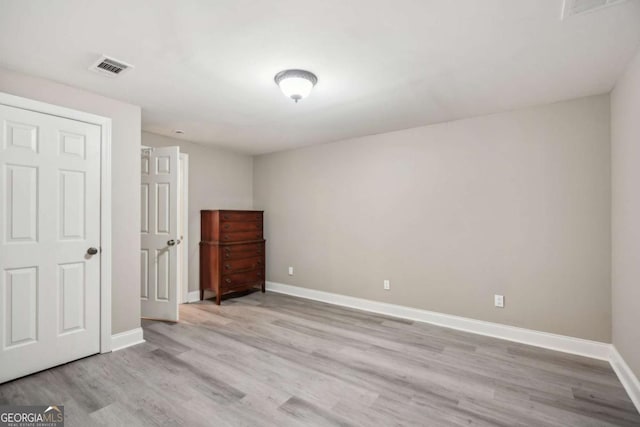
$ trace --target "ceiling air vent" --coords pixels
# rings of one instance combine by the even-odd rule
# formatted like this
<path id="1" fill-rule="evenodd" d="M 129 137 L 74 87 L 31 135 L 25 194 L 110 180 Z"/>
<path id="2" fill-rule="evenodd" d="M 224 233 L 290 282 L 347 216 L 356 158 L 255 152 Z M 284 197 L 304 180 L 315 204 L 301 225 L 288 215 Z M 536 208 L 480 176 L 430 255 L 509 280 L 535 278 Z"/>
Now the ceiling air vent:
<path id="1" fill-rule="evenodd" d="M 122 61 L 111 58 L 103 54 L 98 60 L 89 67 L 90 70 L 100 73 L 107 76 L 114 77 L 118 76 L 122 74 L 132 68 L 134 68 L 133 66 Z"/>
<path id="2" fill-rule="evenodd" d="M 588 13 L 619 4 L 620 4 L 628 0 L 564 0 L 562 14 L 562 20 L 566 19 L 572 16 Z"/>

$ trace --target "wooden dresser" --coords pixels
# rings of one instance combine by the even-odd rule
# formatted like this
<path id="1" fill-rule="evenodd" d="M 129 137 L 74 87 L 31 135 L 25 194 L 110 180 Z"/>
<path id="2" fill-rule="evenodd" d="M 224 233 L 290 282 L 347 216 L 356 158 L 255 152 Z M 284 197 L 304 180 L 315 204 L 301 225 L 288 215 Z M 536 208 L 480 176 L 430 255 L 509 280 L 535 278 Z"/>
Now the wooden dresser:
<path id="1" fill-rule="evenodd" d="M 216 293 L 216 304 L 220 305 L 222 294 L 251 289 L 259 286 L 265 293 L 265 241 L 263 237 L 263 211 L 215 210 L 201 210 L 200 275 L 200 299 L 204 299 L 204 290 L 210 290 Z"/>

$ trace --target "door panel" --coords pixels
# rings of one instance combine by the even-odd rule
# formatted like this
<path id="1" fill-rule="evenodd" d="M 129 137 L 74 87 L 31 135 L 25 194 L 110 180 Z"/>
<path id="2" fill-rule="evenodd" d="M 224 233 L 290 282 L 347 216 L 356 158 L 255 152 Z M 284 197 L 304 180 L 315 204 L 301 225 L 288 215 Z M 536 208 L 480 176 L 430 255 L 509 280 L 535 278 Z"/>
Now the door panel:
<path id="1" fill-rule="evenodd" d="M 36 232 L 38 222 L 37 201 L 38 189 L 37 168 L 29 166 L 6 165 L 7 176 L 6 193 L 7 195 L 5 204 L 7 215 L 6 222 L 8 227 L 7 234 L 7 242 L 14 242 L 37 241 L 37 236 Z"/>
<path id="2" fill-rule="evenodd" d="M 141 260 L 140 258 L 141 265 L 141 299 L 148 299 L 149 291 L 149 251 L 146 249 L 141 249 Z"/>
<path id="3" fill-rule="evenodd" d="M 60 297 L 58 318 L 60 323 L 59 333 L 61 334 L 84 329 L 85 303 L 84 299 L 85 287 L 85 280 L 84 263 L 72 263 L 59 266 L 59 293 Z"/>
<path id="4" fill-rule="evenodd" d="M 76 171 L 60 171 L 60 185 L 59 189 L 60 197 L 60 218 L 61 222 L 60 229 L 61 232 L 60 239 L 64 240 L 69 239 L 84 239 L 85 209 L 85 173 Z"/>
<path id="5" fill-rule="evenodd" d="M 38 277 L 36 267 L 30 267 L 8 270 L 6 270 L 6 278 L 5 283 L 7 307 L 6 316 L 6 337 L 5 348 L 21 344 L 33 342 L 37 341 L 37 299 Z"/>
<path id="6" fill-rule="evenodd" d="M 140 293 L 143 317 L 174 321 L 178 321 L 178 306 L 179 302 L 178 285 L 178 251 L 180 236 L 178 228 L 179 186 L 179 147 L 163 147 L 150 150 L 143 150 L 142 157 L 141 212 L 141 274 Z"/>
<path id="7" fill-rule="evenodd" d="M 155 183 L 156 193 L 156 234 L 161 234 L 166 236 L 170 236 L 171 229 L 170 225 L 171 221 L 171 195 L 170 183 Z"/>
<path id="8" fill-rule="evenodd" d="M 89 247 L 100 248 L 100 156 L 101 134 L 99 126 L 6 106 L 0 105 L 0 304 L 3 310 L 0 316 L 0 383 L 8 380 L 99 352 L 100 348 L 100 253 L 92 256 L 86 255 Z"/>

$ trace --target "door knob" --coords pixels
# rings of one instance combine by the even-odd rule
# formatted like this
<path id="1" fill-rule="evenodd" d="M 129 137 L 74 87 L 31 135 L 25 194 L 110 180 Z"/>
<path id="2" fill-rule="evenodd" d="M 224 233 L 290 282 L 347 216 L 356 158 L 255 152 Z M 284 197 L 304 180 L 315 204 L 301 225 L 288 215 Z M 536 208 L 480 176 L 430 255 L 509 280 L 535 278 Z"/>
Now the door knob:
<path id="1" fill-rule="evenodd" d="M 98 253 L 98 249 L 94 247 L 91 247 L 87 249 L 87 254 L 92 255 L 94 255 Z"/>
<path id="2" fill-rule="evenodd" d="M 167 244 L 168 246 L 172 246 L 176 245 L 176 241 L 172 239 L 168 241 L 167 240 Z"/>

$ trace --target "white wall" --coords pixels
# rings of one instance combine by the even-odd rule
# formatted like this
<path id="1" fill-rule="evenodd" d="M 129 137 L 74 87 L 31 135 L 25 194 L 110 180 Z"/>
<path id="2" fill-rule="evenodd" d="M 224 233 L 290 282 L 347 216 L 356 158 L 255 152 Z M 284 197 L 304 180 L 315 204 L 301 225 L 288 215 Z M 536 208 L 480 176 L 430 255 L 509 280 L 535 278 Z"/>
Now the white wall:
<path id="1" fill-rule="evenodd" d="M 200 210 L 207 209 L 252 209 L 253 160 L 251 156 L 235 153 L 225 150 L 204 146 L 184 140 L 171 138 L 150 133 L 142 132 L 142 144 L 155 147 L 168 146 L 180 146 L 180 151 L 189 154 L 189 284 L 189 291 L 199 290 L 199 253 L 200 231 Z"/>
<path id="2" fill-rule="evenodd" d="M 265 210 L 265 231 L 267 242 L 267 278 L 271 281 L 605 342 L 611 340 L 610 123 L 608 94 L 537 107 L 304 148 L 256 157 L 254 172 L 254 208 Z M 493 293 L 505 294 L 506 308 L 493 308 Z M 383 279 L 391 279 L 391 291 L 383 291 Z M 295 276 L 287 275 L 287 266 L 295 266 Z"/>
<path id="3" fill-rule="evenodd" d="M 637 377 L 640 377 L 640 50 L 615 86 L 611 96 L 612 162 L 612 228 L 613 256 L 612 285 L 613 343 Z"/>
<path id="4" fill-rule="evenodd" d="M 113 264 L 112 283 L 112 333 L 118 333 L 140 327 L 140 305 L 139 292 L 140 270 L 139 260 L 140 246 L 139 226 L 140 222 L 140 154 L 141 112 L 140 107 L 125 103 L 47 80 L 0 69 L 0 91 L 111 118 L 112 122 L 112 162 L 113 166 L 112 197 L 113 208 L 112 215 L 112 260 Z"/>

